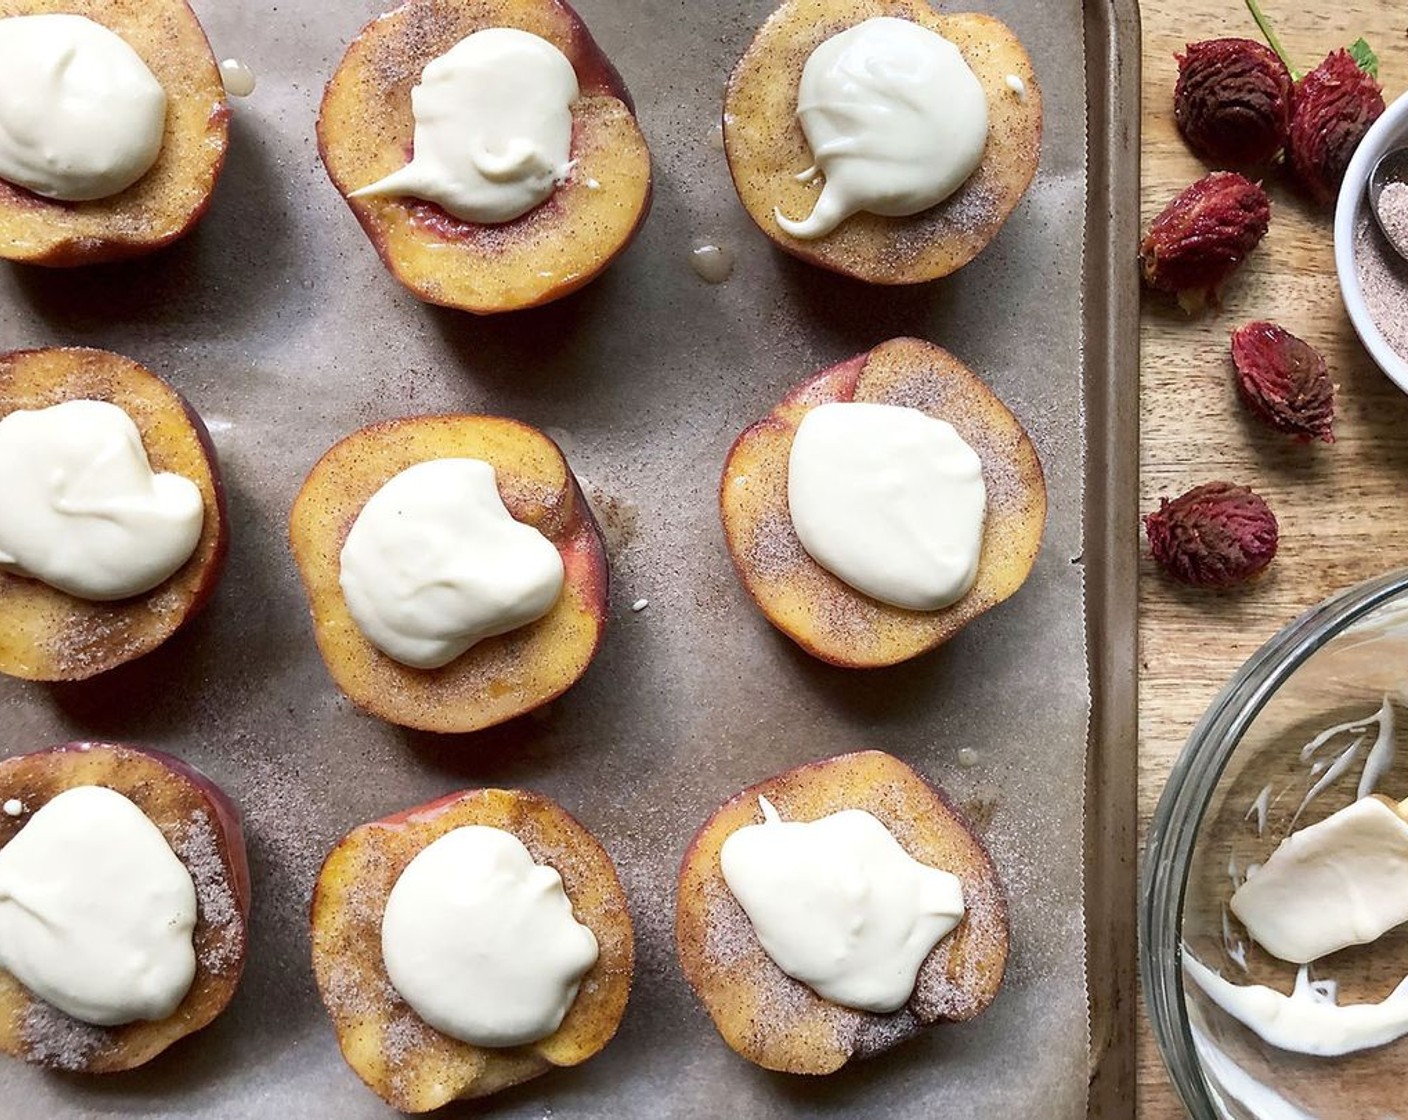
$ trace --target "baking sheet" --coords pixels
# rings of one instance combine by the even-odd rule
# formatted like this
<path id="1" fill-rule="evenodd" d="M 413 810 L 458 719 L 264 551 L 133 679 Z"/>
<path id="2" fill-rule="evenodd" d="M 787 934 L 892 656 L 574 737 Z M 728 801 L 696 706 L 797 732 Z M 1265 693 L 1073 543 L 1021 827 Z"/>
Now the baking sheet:
<path id="1" fill-rule="evenodd" d="M 133 356 L 173 382 L 208 420 L 222 458 L 234 529 L 229 569 L 211 608 L 192 628 L 143 661 L 81 686 L 0 685 L 6 754 L 83 736 L 151 744 L 191 760 L 222 784 L 244 808 L 255 890 L 250 962 L 239 995 L 219 1021 L 139 1072 L 95 1080 L 0 1066 L 0 1101 L 62 1115 L 381 1116 L 389 1112 L 342 1063 L 312 983 L 304 915 L 323 854 L 351 826 L 467 785 L 531 786 L 558 799 L 606 843 L 630 895 L 639 943 L 636 987 L 618 1038 L 595 1060 L 451 1113 L 603 1117 L 836 1115 L 1082 1117 L 1088 1064 L 1082 875 L 1082 821 L 1088 692 L 1082 602 L 1082 256 L 1086 196 L 1084 26 L 1079 2 L 1003 0 L 975 5 L 1006 19 L 1031 50 L 1047 103 L 1039 180 L 993 246 L 957 276 L 920 289 L 870 290 L 776 253 L 741 213 L 715 130 L 724 76 L 772 5 L 763 0 L 702 4 L 581 0 L 579 10 L 629 83 L 656 160 L 655 208 L 640 238 L 605 277 L 546 310 L 486 321 L 421 305 L 386 274 L 318 163 L 312 128 L 322 84 L 377 3 L 242 5 L 196 2 L 218 57 L 239 56 L 259 74 L 259 89 L 235 107 L 230 158 L 211 212 L 195 236 L 152 260 L 79 272 L 0 270 L 0 346 L 89 343 Z M 717 804 L 746 784 L 810 759 L 871 745 L 893 751 L 945 786 L 979 822 L 1009 890 L 1014 945 L 1005 987 L 991 1011 L 824 1080 L 800 1080 L 756 1070 L 725 1047 L 678 973 L 671 936 L 673 877 L 688 838 Z M 557 437 L 602 515 L 612 549 L 612 616 L 604 649 L 584 681 L 545 711 L 473 737 L 439 737 L 403 731 L 358 714 L 332 686 L 316 653 L 286 539 L 285 516 L 305 472 L 334 440 L 375 419 L 437 410 L 492 411 L 528 420 Z M 853 674 L 818 664 L 771 630 L 737 586 L 719 531 L 714 490 L 728 443 L 807 373 L 901 333 L 946 344 L 984 377 L 1028 425 L 1043 459 L 1052 504 L 1044 550 L 1025 589 L 933 655 L 891 670 Z M 700 241 L 725 245 L 737 258 L 732 278 L 710 287 L 690 270 L 688 252 Z"/>

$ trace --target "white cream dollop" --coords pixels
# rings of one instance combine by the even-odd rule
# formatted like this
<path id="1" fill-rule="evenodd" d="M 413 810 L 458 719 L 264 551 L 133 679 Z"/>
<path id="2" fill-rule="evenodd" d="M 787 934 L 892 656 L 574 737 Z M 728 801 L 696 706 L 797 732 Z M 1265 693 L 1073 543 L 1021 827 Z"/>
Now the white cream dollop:
<path id="1" fill-rule="evenodd" d="M 147 592 L 167 579 L 189 559 L 199 540 L 204 520 L 204 503 L 197 484 L 178 474 L 152 472 L 137 426 L 122 408 L 104 401 L 72 400 L 37 410 L 16 410 L 0 421 L 0 570 L 35 578 L 75 596 L 96 601 L 116 600 Z"/>
<path id="2" fill-rule="evenodd" d="M 950 197 L 980 165 L 988 139 L 988 106 L 984 89 L 956 45 L 929 29 L 902 18 L 874 17 L 828 38 L 812 52 L 804 66 L 798 93 L 798 116 L 813 157 L 813 166 L 797 176 L 806 182 L 821 173 L 825 181 L 811 214 L 798 222 L 775 210 L 777 224 L 792 237 L 812 239 L 826 235 L 859 210 L 890 217 L 914 215 Z"/>
<path id="3" fill-rule="evenodd" d="M 192 938 L 198 912 L 193 878 L 154 823 L 126 796 L 101 786 L 77 786 L 60 793 L 38 809 L 0 853 L 0 964 L 30 991 L 74 1018 L 100 1026 L 166 1018 L 175 1011 L 194 981 L 196 961 Z"/>
<path id="4" fill-rule="evenodd" d="M 149 171 L 161 150 L 166 116 L 166 94 L 143 60 L 127 42 L 105 26 L 79 15 L 52 13 L 0 18 L 0 177 L 48 198 L 69 201 L 99 200 L 125 190 Z"/>
<path id="5" fill-rule="evenodd" d="M 1382 1002 L 1338 1005 L 1335 981 L 1310 981 L 1307 967 L 1300 967 L 1292 994 L 1288 996 L 1264 985 L 1238 985 L 1230 983 L 1185 951 L 1184 968 L 1196 984 L 1219 1006 L 1269 1044 L 1283 1050 L 1319 1057 L 1334 1057 L 1387 1044 L 1408 1033 L 1408 977 L 1404 978 Z"/>
<path id="6" fill-rule="evenodd" d="M 382 954 L 392 985 L 422 1019 L 437 1030 L 470 1044 L 497 1047 L 527 1044 L 555 1032 L 575 999 L 581 979 L 598 959 L 598 944 L 591 929 L 577 921 L 557 870 L 537 863 L 516 835 L 490 826 L 463 826 L 441 836 L 417 854 L 400 874 L 388 897 L 382 923 Z"/>
<path id="7" fill-rule="evenodd" d="M 909 1000 L 924 958 L 961 922 L 965 911 L 961 881 L 951 873 L 919 863 L 904 850 L 882 822 L 864 810 L 844 810 L 812 822 L 782 822 L 774 806 L 760 796 L 764 824 L 744 826 L 728 836 L 720 851 L 724 880 L 747 915 L 767 955 L 787 974 L 836 1004 L 876 1012 L 896 1011 Z"/>
<path id="8" fill-rule="evenodd" d="M 440 668 L 480 641 L 513 630 L 544 616 L 560 598 L 565 571 L 559 551 L 535 527 L 516 521 L 503 504 L 491 464 L 477 459 L 453 458 L 419 462 L 390 479 L 367 501 L 348 534 L 340 557 L 340 584 L 352 617 L 367 639 L 393 659 L 416 668 Z"/>
<path id="9" fill-rule="evenodd" d="M 1368 943 L 1408 919 L 1408 824 L 1389 802 L 1375 795 L 1354 802 L 1319 822 L 1288 835 L 1258 870 L 1236 889 L 1229 908 L 1256 942 L 1273 955 L 1290 963 L 1308 963 L 1345 947 Z"/>
<path id="10" fill-rule="evenodd" d="M 913 408 L 860 402 L 832 402 L 807 411 L 795 434 L 789 458 L 788 497 L 790 516 L 804 549 L 823 567 L 859 591 L 892 605 L 922 611 L 937 610 L 962 598 L 977 576 L 986 510 L 986 492 L 979 455 L 946 423 Z"/>
<path id="11" fill-rule="evenodd" d="M 571 171 L 572 104 L 580 92 L 575 72 L 567 57 L 546 39 L 515 28 L 496 27 L 475 32 L 426 65 L 411 95 L 414 122 L 413 157 L 410 163 L 374 183 L 352 192 L 352 197 L 405 194 L 435 202 L 457 218 L 476 223 L 506 223 L 543 203 Z"/>

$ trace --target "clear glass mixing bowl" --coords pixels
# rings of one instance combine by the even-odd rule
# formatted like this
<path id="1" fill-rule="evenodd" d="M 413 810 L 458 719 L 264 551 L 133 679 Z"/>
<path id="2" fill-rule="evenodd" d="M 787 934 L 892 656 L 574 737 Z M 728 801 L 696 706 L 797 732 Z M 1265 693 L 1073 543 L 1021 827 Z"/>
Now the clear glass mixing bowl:
<path id="1" fill-rule="evenodd" d="M 1227 910 L 1227 901 L 1249 865 L 1260 864 L 1292 828 L 1311 825 L 1354 800 L 1385 709 L 1391 722 L 1385 741 L 1395 743 L 1408 697 L 1408 573 L 1407 569 L 1358 585 L 1326 601 L 1285 628 L 1247 661 L 1206 712 L 1175 764 L 1151 824 L 1144 856 L 1141 914 L 1141 972 L 1152 1028 L 1177 1089 L 1194 1120 L 1385 1120 L 1408 1117 L 1408 1039 L 1337 1058 L 1312 1057 L 1274 1048 L 1212 1002 L 1185 972 L 1185 952 L 1236 984 L 1261 984 L 1289 994 L 1298 971 L 1252 944 Z M 1343 950 L 1310 965 L 1311 979 L 1335 981 L 1340 1003 L 1381 1001 L 1408 972 L 1408 927 L 1399 927 L 1372 944 Z M 1408 751 L 1399 750 L 1375 789 L 1397 799 L 1408 798 Z M 1391 747 L 1378 750 L 1376 763 L 1388 758 Z"/>

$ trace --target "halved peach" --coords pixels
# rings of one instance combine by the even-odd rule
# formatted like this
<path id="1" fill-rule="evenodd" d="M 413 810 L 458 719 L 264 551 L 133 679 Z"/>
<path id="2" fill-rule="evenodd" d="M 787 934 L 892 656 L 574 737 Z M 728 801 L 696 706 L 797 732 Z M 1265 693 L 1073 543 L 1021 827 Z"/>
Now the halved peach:
<path id="1" fill-rule="evenodd" d="M 119 406 L 135 421 L 153 471 L 179 473 L 200 489 L 205 511 L 201 535 L 189 560 L 166 581 L 145 594 L 109 603 L 83 600 L 33 579 L 0 571 L 0 673 L 32 680 L 76 680 L 88 678 L 150 652 L 169 638 L 205 605 L 217 584 L 228 547 L 228 519 L 215 451 L 202 419 L 172 387 L 133 360 L 106 351 L 83 348 L 54 348 L 0 353 L 0 418 L 20 409 L 40 409 L 74 399 L 100 400 Z"/>
<path id="2" fill-rule="evenodd" d="M 457 1098 L 480 1097 L 537 1076 L 554 1067 L 578 1065 L 600 1051 L 615 1034 L 629 997 L 634 964 L 634 942 L 626 897 L 609 856 L 593 836 L 551 799 L 523 790 L 482 789 L 455 793 L 353 830 L 331 851 L 318 877 L 311 906 L 312 955 L 316 980 L 348 1064 L 372 1090 L 401 1112 L 426 1112 Z M 599 957 L 581 981 L 577 996 L 557 1030 L 536 1043 L 498 1048 L 475 1046 L 444 1034 L 426 1024 L 392 987 L 381 953 L 381 921 L 391 889 L 412 859 L 439 837 L 467 824 L 498 828 L 517 836 L 537 862 L 557 870 L 577 921 L 587 926 L 597 938 Z"/>
<path id="3" fill-rule="evenodd" d="M 191 987 L 175 1011 L 165 1019 L 99 1027 L 76 1020 L 31 993 L 8 972 L 0 968 L 0 1051 L 38 1065 L 74 1072 L 109 1073 L 141 1066 L 181 1038 L 206 1026 L 224 1009 L 234 994 L 245 963 L 251 886 L 239 810 L 211 780 L 189 765 L 164 753 L 109 743 L 75 742 L 0 761 L 0 801 L 8 805 L 0 817 L 0 848 L 16 836 L 38 809 L 62 792 L 77 786 L 98 785 L 125 795 L 151 819 L 191 874 L 197 896 L 197 921 L 193 936 L 197 968 Z"/>
<path id="4" fill-rule="evenodd" d="M 1010 942 L 1006 904 L 996 869 L 982 843 L 944 793 L 895 757 L 873 749 L 807 764 L 752 786 L 728 801 L 705 823 L 686 850 L 679 875 L 676 922 L 677 949 L 685 975 L 727 1044 L 745 1058 L 768 1069 L 799 1074 L 832 1073 L 853 1058 L 873 1057 L 938 1022 L 969 1020 L 990 1006 L 1002 982 Z M 784 821 L 812 821 L 846 809 L 863 809 L 879 819 L 914 860 L 956 875 L 962 884 L 966 914 L 955 930 L 937 944 L 921 966 L 913 993 L 904 1009 L 885 1014 L 852 1009 L 831 1002 L 783 972 L 762 947 L 748 917 L 727 886 L 720 864 L 720 850 L 727 837 L 743 826 L 760 823 L 759 796 L 771 801 Z"/>
<path id="5" fill-rule="evenodd" d="M 132 186 L 108 198 L 85 202 L 56 202 L 0 179 L 0 257 L 38 265 L 73 266 L 125 259 L 157 250 L 184 235 L 207 210 L 227 149 L 229 111 L 218 67 L 200 23 L 185 0 L 0 0 L 0 17 L 59 12 L 85 16 L 118 34 L 135 50 L 167 93 L 167 114 L 161 151 L 153 167 Z"/>
<path id="6" fill-rule="evenodd" d="M 318 122 L 319 149 L 330 177 L 343 196 L 377 181 L 409 162 L 414 127 L 409 96 L 425 65 L 473 32 L 493 27 L 513 27 L 542 37 L 562 51 L 576 71 L 581 94 L 573 106 L 572 174 L 543 204 L 506 224 L 476 224 L 453 217 L 436 204 L 409 197 L 347 197 L 349 206 L 392 274 L 423 301 L 484 314 L 536 306 L 567 295 L 595 277 L 628 245 L 647 214 L 651 196 L 650 156 L 625 85 L 578 16 L 563 0 L 409 0 L 366 26 L 350 47 L 325 91 Z"/>
<path id="7" fill-rule="evenodd" d="M 1030 185 L 1039 161 L 1042 125 L 1042 98 L 1028 54 L 1007 25 L 985 14 L 937 12 L 924 0 L 786 0 L 763 25 L 729 77 L 724 104 L 723 133 L 730 170 L 743 205 L 754 222 L 779 248 L 812 264 L 876 284 L 911 284 L 946 276 L 970 261 L 992 240 Z M 989 135 L 982 162 L 965 184 L 945 201 L 908 218 L 856 213 L 826 236 L 806 241 L 787 234 L 774 219 L 774 207 L 795 218 L 811 213 L 821 183 L 801 183 L 796 176 L 814 162 L 796 114 L 798 87 L 807 57 L 826 39 L 868 19 L 883 16 L 905 18 L 930 29 L 956 45 L 988 95 Z"/>
<path id="8" fill-rule="evenodd" d="M 1032 442 L 1016 417 L 973 372 L 942 348 L 913 338 L 896 338 L 821 372 L 791 391 L 767 417 L 743 431 L 729 452 L 719 490 L 725 538 L 741 581 L 769 621 L 808 652 L 825 661 L 845 667 L 878 667 L 898 663 L 942 644 L 979 615 L 1011 596 L 1023 584 L 1037 556 L 1045 524 L 1046 494 L 1041 466 Z M 804 415 L 818 405 L 841 400 L 910 406 L 950 423 L 981 459 L 988 501 L 977 580 L 962 598 L 942 610 L 923 612 L 887 605 L 854 589 L 815 562 L 802 547 L 788 512 L 788 467 L 793 438 Z"/>
<path id="9" fill-rule="evenodd" d="M 542 432 L 514 420 L 490 416 L 442 415 L 393 420 L 362 429 L 338 443 L 315 465 L 295 500 L 290 519 L 291 546 L 309 598 L 316 641 L 335 683 L 361 708 L 394 724 L 435 732 L 467 732 L 491 726 L 538 707 L 561 694 L 580 678 L 600 645 L 607 612 L 608 568 L 601 532 L 560 449 Z M 401 664 L 374 646 L 354 623 L 339 583 L 341 550 L 352 525 L 370 497 L 395 475 L 421 461 L 459 457 L 480 459 L 493 465 L 501 498 L 513 518 L 536 528 L 559 550 L 566 571 L 561 597 L 545 616 L 516 630 L 483 640 L 440 669 L 420 669 Z"/>

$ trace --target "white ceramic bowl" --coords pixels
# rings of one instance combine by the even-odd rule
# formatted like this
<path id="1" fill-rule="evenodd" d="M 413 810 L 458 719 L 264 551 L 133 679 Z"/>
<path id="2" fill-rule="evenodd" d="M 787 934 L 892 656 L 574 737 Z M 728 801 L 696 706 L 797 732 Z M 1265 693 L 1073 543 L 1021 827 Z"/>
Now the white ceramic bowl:
<path id="1" fill-rule="evenodd" d="M 1404 391 L 1408 393 L 1408 362 L 1394 351 L 1375 324 L 1366 305 L 1356 266 L 1356 234 L 1361 218 L 1368 215 L 1367 182 L 1370 171 L 1383 153 L 1408 142 L 1408 93 L 1396 99 L 1366 133 L 1348 167 L 1338 195 L 1334 224 L 1334 246 L 1336 267 L 1341 294 L 1352 324 L 1361 341 L 1380 368 Z"/>

